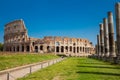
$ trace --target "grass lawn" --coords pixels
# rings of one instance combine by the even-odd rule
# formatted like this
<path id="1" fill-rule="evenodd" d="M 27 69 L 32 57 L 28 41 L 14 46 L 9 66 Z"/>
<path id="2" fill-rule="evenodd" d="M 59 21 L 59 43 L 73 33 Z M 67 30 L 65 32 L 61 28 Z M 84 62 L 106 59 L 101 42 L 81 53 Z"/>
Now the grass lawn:
<path id="1" fill-rule="evenodd" d="M 24 53 L 19 54 L 15 53 L 17 54 L 3 54 L 1 55 L 0 53 L 0 70 L 5 70 L 6 69 L 15 67 L 28 64 L 42 61 L 46 60 L 55 59 L 53 58 L 57 58 L 59 57 L 52 54 L 27 54 L 29 53 L 23 54 Z"/>
<path id="2" fill-rule="evenodd" d="M 100 61 L 92 59 L 84 58 L 76 58 L 72 57 L 74 58 L 69 58 L 63 61 L 48 67 L 41 70 L 37 72 L 31 74 L 26 77 L 19 79 L 17 80 L 120 80 L 120 65 L 112 65 L 109 63 L 107 63 Z"/>

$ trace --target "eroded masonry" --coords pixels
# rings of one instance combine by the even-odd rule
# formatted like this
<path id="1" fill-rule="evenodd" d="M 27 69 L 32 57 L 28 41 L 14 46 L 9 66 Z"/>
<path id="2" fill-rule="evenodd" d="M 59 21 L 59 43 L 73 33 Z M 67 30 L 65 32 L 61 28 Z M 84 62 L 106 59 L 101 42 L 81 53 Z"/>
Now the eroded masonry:
<path id="1" fill-rule="evenodd" d="M 116 40 L 115 42 L 114 33 L 115 35 L 114 28 L 115 28 L 114 25 L 114 16 L 112 12 L 110 10 L 107 14 L 107 18 L 103 18 L 103 20 L 101 24 L 100 25 L 100 31 L 98 35 L 97 36 L 97 41 L 96 50 L 96 54 L 94 55 L 93 56 L 98 59 L 102 59 L 102 60 L 111 62 L 117 64 L 115 63 L 120 64 L 120 2 L 117 2 L 115 5 L 115 15 L 116 21 L 115 19 L 116 27 Z"/>
<path id="2" fill-rule="evenodd" d="M 57 54 L 59 53 L 63 53 L 67 55 L 75 55 L 79 56 L 88 55 L 94 53 L 94 47 L 90 41 L 86 39 L 75 38 L 61 37 L 57 37 L 47 36 L 42 39 L 29 37 L 28 34 L 26 27 L 23 20 L 17 20 L 13 21 L 5 25 L 4 38 L 4 51 L 17 52 L 30 52 L 47 53 L 52 53 L 52 52 Z"/>

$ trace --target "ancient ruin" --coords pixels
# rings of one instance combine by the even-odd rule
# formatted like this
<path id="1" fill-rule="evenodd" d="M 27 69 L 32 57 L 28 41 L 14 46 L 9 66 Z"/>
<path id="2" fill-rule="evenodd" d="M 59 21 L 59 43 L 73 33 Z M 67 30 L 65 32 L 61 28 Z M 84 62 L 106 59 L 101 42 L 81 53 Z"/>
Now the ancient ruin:
<path id="1" fill-rule="evenodd" d="M 26 27 L 23 20 L 16 20 L 14 21 L 13 21 L 5 25 L 4 42 L 4 51 L 17 52 L 30 52 L 47 53 L 56 53 L 56 54 L 60 53 L 60 54 L 62 53 L 67 55 L 76 56 L 84 56 L 89 55 L 93 53 L 94 53 L 94 47 L 90 41 L 86 39 L 75 38 L 61 37 L 57 37 L 47 36 L 42 39 L 29 37 L 27 31 Z"/>
<path id="2" fill-rule="evenodd" d="M 120 3 L 116 3 L 115 7 L 116 13 L 116 32 L 117 44 L 117 55 L 116 53 L 117 57 L 117 63 L 120 62 Z"/>
<path id="3" fill-rule="evenodd" d="M 115 57 L 116 56 L 115 53 L 115 47 L 114 34 L 114 28 L 113 17 L 112 12 L 108 12 L 108 25 L 109 29 L 108 27 L 109 37 L 109 47 L 110 53 L 109 57 Z"/>
<path id="4" fill-rule="evenodd" d="M 115 13 L 116 19 L 116 40 L 115 42 L 114 36 L 115 32 L 114 34 L 114 22 L 113 15 L 111 11 L 108 12 L 108 18 L 104 18 L 103 21 L 103 27 L 101 23 L 100 25 L 100 38 L 98 34 L 97 36 L 97 46 L 96 50 L 97 50 L 96 58 L 105 60 L 106 61 L 107 61 L 120 64 L 120 3 L 118 2 L 117 4 L 116 2 L 115 9 L 116 15 Z M 105 55 L 101 57 L 101 55 L 104 54 Z M 102 54 L 100 55 L 97 54 Z M 103 32 L 104 30 L 104 34 Z"/>
<path id="5" fill-rule="evenodd" d="M 100 41 L 100 35 L 97 35 L 97 56 L 100 57 L 101 55 L 101 47 L 100 44 L 101 46 Z"/>
<path id="6" fill-rule="evenodd" d="M 103 57 L 104 55 L 104 33 L 103 28 L 103 24 L 102 23 L 98 26 L 100 26 L 100 39 L 101 51 L 101 55 L 99 56 Z"/>
<path id="7" fill-rule="evenodd" d="M 103 21 L 104 33 L 104 57 L 109 57 L 109 40 L 108 27 L 108 23 L 107 18 L 104 18 Z"/>

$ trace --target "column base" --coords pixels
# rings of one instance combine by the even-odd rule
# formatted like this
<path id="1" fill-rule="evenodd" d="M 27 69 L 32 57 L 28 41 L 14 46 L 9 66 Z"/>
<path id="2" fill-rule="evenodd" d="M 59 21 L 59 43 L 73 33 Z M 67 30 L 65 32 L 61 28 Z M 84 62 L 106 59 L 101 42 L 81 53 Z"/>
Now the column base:
<path id="1" fill-rule="evenodd" d="M 116 61 L 117 57 L 109 57 L 108 60 L 108 62 L 115 64 L 116 64 Z"/>
<path id="2" fill-rule="evenodd" d="M 102 57 L 103 62 L 104 61 L 108 61 L 109 57 L 103 56 L 105 57 Z"/>
<path id="3" fill-rule="evenodd" d="M 100 60 L 103 60 L 103 57 L 102 56 L 98 56 L 99 61 Z"/>
<path id="4" fill-rule="evenodd" d="M 116 64 L 120 64 L 120 56 L 117 56 L 116 60 Z"/>

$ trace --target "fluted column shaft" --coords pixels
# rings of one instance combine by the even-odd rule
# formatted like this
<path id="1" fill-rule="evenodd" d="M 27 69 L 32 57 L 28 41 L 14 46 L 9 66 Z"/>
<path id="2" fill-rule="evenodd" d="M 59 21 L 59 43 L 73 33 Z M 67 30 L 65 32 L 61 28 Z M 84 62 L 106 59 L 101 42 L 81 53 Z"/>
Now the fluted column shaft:
<path id="1" fill-rule="evenodd" d="M 109 45 L 110 55 L 108 56 L 113 57 L 117 56 L 116 55 L 115 52 L 115 48 L 114 35 L 114 30 L 113 17 L 112 12 L 108 12 L 108 23 L 109 37 Z"/>
<path id="2" fill-rule="evenodd" d="M 109 41 L 108 28 L 108 22 L 106 18 L 104 18 L 103 21 L 104 33 L 104 46 L 105 52 L 104 50 L 105 55 L 103 56 L 108 57 L 109 55 Z"/>
<path id="3" fill-rule="evenodd" d="M 104 35 L 103 24 L 102 23 L 98 26 L 100 26 L 100 38 L 101 50 L 101 57 L 105 56 L 104 55 Z"/>
<path id="4" fill-rule="evenodd" d="M 117 42 L 117 57 L 120 57 L 120 3 L 117 3 L 115 7 L 116 9 L 115 8 L 116 12 L 116 32 L 117 36 L 116 34 Z"/>
<path id="5" fill-rule="evenodd" d="M 98 56 L 102 55 L 101 54 L 101 50 L 100 41 L 100 37 L 101 36 L 97 35 L 97 44 L 98 52 Z"/>

